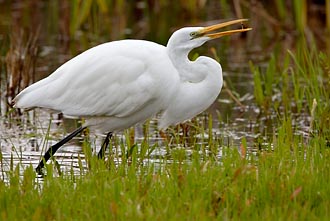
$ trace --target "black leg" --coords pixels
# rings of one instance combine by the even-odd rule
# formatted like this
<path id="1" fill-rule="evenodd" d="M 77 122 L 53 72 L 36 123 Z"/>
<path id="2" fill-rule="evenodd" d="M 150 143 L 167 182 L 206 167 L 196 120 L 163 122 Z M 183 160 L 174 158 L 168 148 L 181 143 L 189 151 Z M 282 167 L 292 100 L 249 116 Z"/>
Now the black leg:
<path id="1" fill-rule="evenodd" d="M 58 149 L 70 140 L 85 129 L 87 127 L 80 127 L 78 128 L 66 137 L 54 145 L 49 148 L 39 163 L 36 169 L 36 171 L 38 174 L 42 174 L 42 168 L 43 168 L 45 163 L 48 161 L 51 156 L 53 156 Z"/>
<path id="2" fill-rule="evenodd" d="M 104 141 L 98 154 L 98 158 L 100 159 L 104 158 L 105 152 L 109 144 L 110 140 L 112 136 L 112 132 L 109 132 L 106 137 Z"/>

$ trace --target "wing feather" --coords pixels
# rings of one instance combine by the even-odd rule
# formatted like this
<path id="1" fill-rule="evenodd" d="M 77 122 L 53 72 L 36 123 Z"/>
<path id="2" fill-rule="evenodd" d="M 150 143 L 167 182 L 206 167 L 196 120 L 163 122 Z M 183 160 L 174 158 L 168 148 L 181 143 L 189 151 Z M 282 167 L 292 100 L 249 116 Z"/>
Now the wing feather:
<path id="1" fill-rule="evenodd" d="M 152 54 L 158 55 L 165 52 L 165 47 L 151 42 L 141 41 L 126 41 L 109 42 L 86 51 L 64 64 L 48 77 L 32 85 L 21 92 L 14 100 L 15 106 L 23 108 L 42 107 L 56 110 L 70 116 L 108 116 L 125 117 L 137 111 L 147 104 L 158 98 L 157 88 L 153 85 L 157 84 L 157 75 L 153 75 L 151 68 L 157 60 Z"/>

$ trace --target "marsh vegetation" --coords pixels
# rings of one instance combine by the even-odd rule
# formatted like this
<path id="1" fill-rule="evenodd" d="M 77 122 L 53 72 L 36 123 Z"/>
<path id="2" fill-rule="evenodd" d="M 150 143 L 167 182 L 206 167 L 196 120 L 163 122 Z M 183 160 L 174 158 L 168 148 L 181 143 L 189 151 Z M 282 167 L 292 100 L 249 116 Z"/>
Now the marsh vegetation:
<path id="1" fill-rule="evenodd" d="M 264 1 L 181 1 L 175 4 L 169 1 L 140 1 L 136 2 L 97 0 L 71 1 L 0 1 L 0 71 L 1 75 L 0 166 L 0 220 L 133 220 L 211 220 L 327 220 L 330 216 L 330 92 L 330 1 L 277 1 L 269 5 Z M 238 17 L 250 18 L 248 25 L 254 29 L 245 35 L 239 35 L 209 43 L 191 53 L 191 60 L 202 54 L 218 60 L 222 65 L 226 84 L 217 100 L 209 110 L 182 125 L 174 126 L 167 130 L 168 140 L 161 139 L 156 128 L 157 123 L 154 119 L 116 135 L 111 143 L 111 150 L 107 152 L 105 161 L 98 160 L 94 153 L 102 143 L 102 136 L 85 133 L 63 148 L 46 168 L 46 177 L 37 177 L 34 168 L 45 150 L 82 122 L 66 119 L 59 115 L 38 109 L 28 112 L 13 109 L 10 105 L 11 99 L 21 90 L 30 84 L 48 75 L 61 64 L 84 50 L 103 42 L 126 38 L 145 39 L 165 44 L 173 31 L 184 26 L 204 26 L 219 20 Z"/>

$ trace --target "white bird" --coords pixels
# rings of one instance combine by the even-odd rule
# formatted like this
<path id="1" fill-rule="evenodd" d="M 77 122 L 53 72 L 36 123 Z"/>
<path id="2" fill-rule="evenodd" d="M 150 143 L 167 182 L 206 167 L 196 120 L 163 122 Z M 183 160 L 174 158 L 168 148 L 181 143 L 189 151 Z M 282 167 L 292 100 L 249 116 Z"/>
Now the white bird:
<path id="1" fill-rule="evenodd" d="M 248 31 L 252 28 L 244 28 L 214 33 L 215 30 L 231 25 L 244 22 L 248 19 L 239 19 L 206 27 L 186 27 L 175 31 L 169 40 L 166 47 L 162 45 L 148 41 L 140 40 L 122 40 L 101 44 L 86 51 L 66 62 L 49 76 L 29 86 L 19 93 L 13 100 L 14 107 L 28 109 L 40 107 L 62 112 L 65 116 L 85 118 L 85 123 L 58 143 L 50 147 L 36 169 L 39 174 L 46 162 L 60 147 L 87 127 L 98 130 L 103 133 L 108 133 L 99 153 L 98 157 L 103 157 L 106 148 L 113 132 L 122 130 L 143 122 L 160 113 L 158 124 L 160 130 L 192 118 L 206 109 L 214 102 L 221 90 L 223 82 L 222 71 L 220 64 L 209 57 L 201 56 L 194 61 L 188 60 L 188 55 L 191 50 L 200 46 L 209 40 L 236 33 Z"/>

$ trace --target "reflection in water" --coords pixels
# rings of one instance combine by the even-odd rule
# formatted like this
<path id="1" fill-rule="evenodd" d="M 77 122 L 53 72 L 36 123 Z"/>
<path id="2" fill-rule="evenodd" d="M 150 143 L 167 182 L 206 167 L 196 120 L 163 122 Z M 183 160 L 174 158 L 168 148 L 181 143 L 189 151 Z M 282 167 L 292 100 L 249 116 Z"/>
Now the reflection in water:
<path id="1" fill-rule="evenodd" d="M 116 164 L 121 162 L 123 155 L 127 154 L 129 150 L 127 143 L 136 143 L 139 152 L 141 152 L 141 146 L 147 137 L 148 148 L 149 153 L 143 157 L 143 164 L 151 163 L 160 165 L 165 162 L 169 163 L 172 159 L 171 155 L 171 151 L 180 148 L 184 149 L 187 159 L 194 152 L 201 152 L 201 157 L 206 153 L 211 152 L 221 163 L 222 148 L 227 146 L 240 148 L 243 138 L 247 141 L 248 154 L 254 154 L 263 149 L 271 148 L 271 139 L 274 133 L 274 126 L 277 120 L 275 115 L 269 115 L 266 117 L 259 117 L 259 108 L 252 106 L 237 107 L 232 103 L 227 103 L 217 102 L 209 111 L 219 113 L 219 119 L 213 119 L 212 134 L 213 139 L 218 143 L 215 152 L 208 146 L 209 132 L 206 128 L 208 128 L 208 115 L 202 113 L 192 124 L 188 122 L 188 132 L 184 132 L 179 126 L 169 129 L 168 132 L 170 143 L 162 139 L 155 128 L 157 128 L 156 121 L 149 121 L 146 133 L 146 128 L 141 125 L 135 126 L 134 141 L 128 141 L 129 137 L 129 131 L 117 134 L 111 143 L 112 147 L 108 151 L 106 155 Z M 54 144 L 74 129 L 77 125 L 77 121 L 64 119 L 53 119 L 55 114 L 50 114 L 44 110 L 36 109 L 21 117 L 22 121 L 17 123 L 11 123 L 9 127 L 4 119 L 0 121 L 1 155 L 0 171 L 4 174 L 1 175 L 6 178 L 6 171 L 10 171 L 19 163 L 21 170 L 31 165 L 35 168 L 39 162 L 42 155 L 50 145 Z M 81 175 L 88 171 L 88 165 L 85 153 L 89 155 L 91 150 L 96 155 L 105 136 L 85 133 L 73 139 L 71 142 L 59 149 L 55 156 L 56 162 L 60 165 L 61 171 L 70 171 L 73 169 L 74 174 Z M 292 122 L 297 128 L 296 133 L 304 137 L 308 136 L 308 116 L 300 115 Z M 189 129 L 189 125 L 199 125 L 203 132 Z M 84 141 L 88 141 L 87 149 L 83 150 Z M 191 137 L 197 140 L 191 141 Z M 212 114 L 216 117 L 216 113 Z"/>
<path id="2" fill-rule="evenodd" d="M 49 146 L 54 144 L 70 132 L 77 126 L 77 122 L 73 120 L 60 120 L 56 119 L 48 120 L 54 116 L 43 110 L 37 109 L 28 113 L 22 117 L 23 121 L 18 123 L 12 123 L 10 127 L 4 125 L 4 121 L 1 121 L 1 142 L 2 162 L 0 171 L 9 171 L 10 168 L 20 163 L 23 168 L 31 165 L 35 168 L 39 162 L 41 155 Z M 208 141 L 209 135 L 207 130 L 202 134 L 191 129 L 185 134 L 181 129 L 172 133 L 177 127 L 168 130 L 170 143 L 168 144 L 170 149 L 167 148 L 167 142 L 160 137 L 156 129 L 156 121 L 150 121 L 147 136 L 145 136 L 145 129 L 142 125 L 135 126 L 135 138 L 134 142 L 140 150 L 141 148 L 141 143 L 144 142 L 146 137 L 151 151 L 143 161 L 149 163 L 161 164 L 164 160 L 171 161 L 170 150 L 178 148 L 183 144 L 188 158 L 192 151 L 203 151 L 195 148 L 202 145 L 204 150 L 209 152 Z M 214 119 L 212 133 L 213 138 L 221 140 L 218 145 L 227 146 L 239 146 L 243 138 L 248 141 L 248 146 L 253 151 L 253 144 L 255 139 L 261 136 L 259 129 L 260 125 L 256 121 L 256 108 L 247 106 L 243 109 L 238 107 L 230 110 L 232 119 L 227 118 L 227 122 Z M 87 170 L 87 165 L 83 149 L 84 141 L 88 140 L 92 149 L 84 151 L 97 153 L 104 137 L 103 135 L 83 134 L 74 139 L 68 144 L 59 149 L 55 156 L 57 162 L 63 171 L 67 171 L 73 169 L 76 174 L 80 174 Z M 107 154 L 116 163 L 120 162 L 123 154 L 127 154 L 128 148 L 122 150 L 122 146 L 127 144 L 127 133 L 119 133 L 111 143 L 112 147 Z M 197 125 L 206 124 L 201 128 L 207 128 L 208 116 L 203 113 L 192 125 Z M 232 104 L 218 103 L 224 111 Z M 221 146 L 219 146 L 215 154 L 219 160 L 221 156 Z M 194 132 L 196 141 L 190 141 L 189 134 Z M 216 110 L 216 107 L 211 107 L 210 112 Z M 178 139 L 186 139 L 186 141 L 178 141 Z"/>

